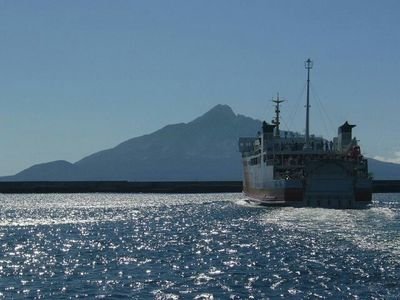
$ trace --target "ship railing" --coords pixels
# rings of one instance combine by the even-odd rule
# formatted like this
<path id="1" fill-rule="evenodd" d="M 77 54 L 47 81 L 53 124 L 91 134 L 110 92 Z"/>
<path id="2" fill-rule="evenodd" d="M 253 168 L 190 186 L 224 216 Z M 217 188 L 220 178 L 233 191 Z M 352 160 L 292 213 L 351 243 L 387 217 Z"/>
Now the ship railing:
<path id="1" fill-rule="evenodd" d="M 297 154 L 291 156 L 290 154 L 283 154 L 281 155 L 275 154 L 273 159 L 267 159 L 267 165 L 274 165 L 275 167 L 288 168 L 295 168 L 304 166 L 305 161 L 310 161 L 333 160 L 342 160 L 346 161 L 355 162 L 360 166 L 367 166 L 367 162 L 365 160 L 361 160 L 346 156 L 341 154 L 333 153 L 329 154 L 323 153 L 306 153 L 301 155 Z"/>
<path id="2" fill-rule="evenodd" d="M 263 147 L 269 151 L 279 152 L 283 151 L 296 152 L 304 152 L 304 143 L 296 142 L 294 142 L 266 141 Z M 310 149 L 307 149 L 307 152 L 334 152 L 335 150 L 333 144 L 327 142 L 325 143 L 315 141 L 311 141 Z"/>
<path id="3" fill-rule="evenodd" d="M 297 169 L 304 168 L 304 164 L 297 164 L 289 165 L 285 165 L 279 164 L 281 165 L 275 165 L 276 169 Z"/>
<path id="4" fill-rule="evenodd" d="M 312 149 L 308 150 L 292 150 L 288 149 L 278 150 L 273 151 L 272 149 L 267 150 L 268 154 L 283 155 L 308 155 L 321 154 L 330 155 L 335 154 L 338 152 L 331 150 L 333 151 L 328 151 Z"/>

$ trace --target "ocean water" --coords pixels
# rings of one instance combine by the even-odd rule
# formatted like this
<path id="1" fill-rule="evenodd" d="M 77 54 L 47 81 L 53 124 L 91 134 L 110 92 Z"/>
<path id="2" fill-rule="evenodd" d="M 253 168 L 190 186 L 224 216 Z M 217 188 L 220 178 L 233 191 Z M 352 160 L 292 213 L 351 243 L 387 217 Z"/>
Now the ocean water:
<path id="1" fill-rule="evenodd" d="M 24 195 L 0 195 L 0 299 L 71 299 L 80 298 L 181 299 L 305 299 L 400 299 L 400 194 L 375 195 L 373 207 L 363 210 L 341 210 L 310 208 L 261 208 L 246 204 L 242 194 L 190 194 L 186 195 L 144 194 L 28 194 Z"/>

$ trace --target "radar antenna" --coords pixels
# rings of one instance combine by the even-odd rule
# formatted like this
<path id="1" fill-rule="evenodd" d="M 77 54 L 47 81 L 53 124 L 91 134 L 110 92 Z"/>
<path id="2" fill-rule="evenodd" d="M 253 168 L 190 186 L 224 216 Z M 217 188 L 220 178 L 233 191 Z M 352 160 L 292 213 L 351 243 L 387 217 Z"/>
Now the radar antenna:
<path id="1" fill-rule="evenodd" d="M 280 123 L 280 103 L 284 102 L 285 100 L 279 98 L 279 93 L 277 93 L 277 97 L 275 100 L 273 97 L 272 102 L 274 102 L 276 104 L 275 107 L 275 114 L 276 112 L 275 119 L 271 121 L 275 126 L 276 124 L 275 131 L 275 137 L 279 137 L 280 135 L 280 131 L 279 127 Z"/>

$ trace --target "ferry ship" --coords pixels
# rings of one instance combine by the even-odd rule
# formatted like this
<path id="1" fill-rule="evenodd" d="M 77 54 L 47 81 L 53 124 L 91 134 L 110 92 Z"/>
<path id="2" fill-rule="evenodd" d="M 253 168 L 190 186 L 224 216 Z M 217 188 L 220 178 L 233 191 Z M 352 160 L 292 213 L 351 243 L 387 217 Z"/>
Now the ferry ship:
<path id="1" fill-rule="evenodd" d="M 368 172 L 368 161 L 363 156 L 357 140 L 352 135 L 352 129 L 357 125 L 351 125 L 347 121 L 338 128 L 338 135 L 331 140 L 309 134 L 310 90 L 310 72 L 314 63 L 309 59 L 304 63 L 307 70 L 306 126 L 305 135 L 280 130 L 280 104 L 284 101 L 278 97 L 272 100 L 275 104 L 275 117 L 271 125 L 264 121 L 261 130 L 256 137 L 245 137 L 239 138 L 239 149 L 242 155 L 243 169 L 243 191 L 250 202 L 262 205 L 273 206 L 321 207 L 342 209 L 347 208 L 366 208 L 372 203 L 372 180 Z"/>

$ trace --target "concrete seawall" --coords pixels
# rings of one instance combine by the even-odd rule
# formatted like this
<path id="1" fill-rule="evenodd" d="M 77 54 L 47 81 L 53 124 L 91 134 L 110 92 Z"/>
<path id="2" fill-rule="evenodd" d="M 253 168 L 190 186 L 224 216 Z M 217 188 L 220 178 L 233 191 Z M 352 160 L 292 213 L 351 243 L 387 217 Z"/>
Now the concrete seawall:
<path id="1" fill-rule="evenodd" d="M 191 181 L 169 182 L 139 182 L 117 181 L 41 181 L 39 182 L 0 182 L 0 193 L 215 193 L 238 192 L 242 192 L 242 181 Z"/>
<path id="2" fill-rule="evenodd" d="M 229 193 L 242 192 L 242 181 L 190 181 L 168 182 L 138 182 L 116 181 L 39 181 L 37 182 L 0 182 L 0 193 Z M 400 180 L 375 180 L 373 183 L 373 193 L 400 193 Z"/>
<path id="3" fill-rule="evenodd" d="M 400 180 L 374 180 L 373 183 L 373 193 L 400 193 Z"/>

